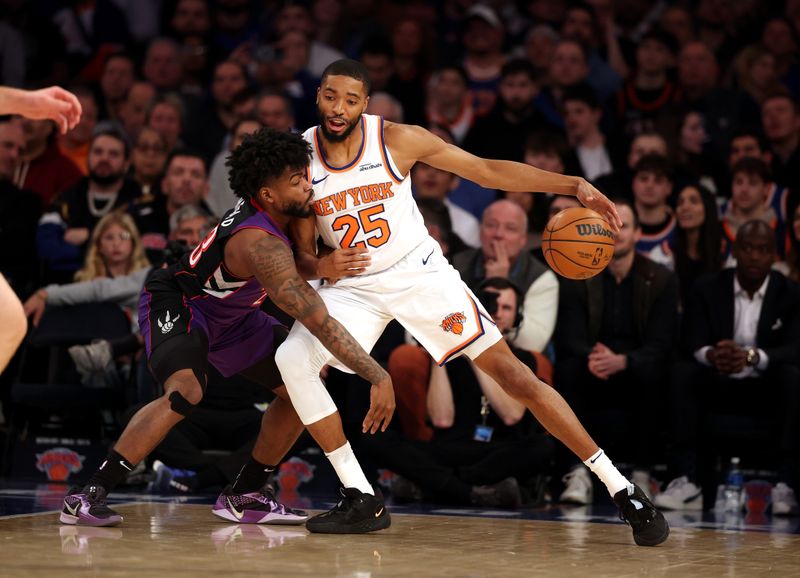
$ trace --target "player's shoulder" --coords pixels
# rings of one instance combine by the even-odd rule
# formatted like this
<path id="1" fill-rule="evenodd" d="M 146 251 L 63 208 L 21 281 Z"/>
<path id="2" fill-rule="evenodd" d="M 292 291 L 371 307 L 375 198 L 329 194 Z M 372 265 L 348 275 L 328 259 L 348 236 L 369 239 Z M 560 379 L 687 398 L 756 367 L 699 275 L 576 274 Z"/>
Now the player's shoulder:
<path id="1" fill-rule="evenodd" d="M 314 143 L 314 134 L 316 130 L 317 126 L 316 125 L 307 129 L 301 133 L 302 138 L 308 142 L 312 144 Z"/>
<path id="2" fill-rule="evenodd" d="M 419 157 L 434 151 L 440 145 L 444 144 L 443 141 L 421 126 L 384 121 L 383 136 L 385 144 L 394 152 L 402 152 L 415 159 Z"/>

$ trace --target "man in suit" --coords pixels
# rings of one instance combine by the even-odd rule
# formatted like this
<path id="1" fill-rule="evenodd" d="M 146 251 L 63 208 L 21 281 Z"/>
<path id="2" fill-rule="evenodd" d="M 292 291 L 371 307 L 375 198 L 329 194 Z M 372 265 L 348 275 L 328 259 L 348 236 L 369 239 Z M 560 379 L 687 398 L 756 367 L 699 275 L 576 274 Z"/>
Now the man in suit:
<path id="1" fill-rule="evenodd" d="M 556 358 L 554 382 L 581 419 L 591 423 L 592 431 L 599 430 L 619 444 L 617 452 L 628 451 L 624 459 L 644 468 L 635 470 L 636 483 L 646 491 L 649 484 L 647 469 L 653 462 L 652 448 L 661 422 L 655 401 L 666 385 L 665 374 L 677 331 L 678 303 L 678 284 L 675 274 L 636 252 L 635 248 L 641 234 L 639 222 L 630 201 L 614 200 L 624 225 L 616 236 L 613 260 L 604 272 L 586 281 L 561 280 L 557 326 L 555 334 Z M 591 503 L 593 499 L 591 480 L 584 466 L 571 461 L 561 466 L 573 466 L 564 478 L 566 486 L 559 501 L 583 504 Z"/>
<path id="2" fill-rule="evenodd" d="M 776 256 L 775 238 L 769 225 L 761 220 L 752 220 L 740 226 L 733 250 L 738 266 L 700 278 L 686 303 L 684 342 L 691 357 L 675 364 L 670 381 L 670 407 L 675 451 L 670 465 L 677 476 L 655 500 L 658 507 L 685 510 L 702 508 L 702 493 L 697 481 L 696 452 L 700 420 L 711 410 L 747 416 L 760 415 L 769 417 L 774 427 L 765 454 L 774 456 L 774 464 L 778 469 L 778 482 L 772 492 L 773 515 L 798 514 L 798 504 L 793 489 L 796 485 L 800 413 L 800 287 L 770 268 Z"/>

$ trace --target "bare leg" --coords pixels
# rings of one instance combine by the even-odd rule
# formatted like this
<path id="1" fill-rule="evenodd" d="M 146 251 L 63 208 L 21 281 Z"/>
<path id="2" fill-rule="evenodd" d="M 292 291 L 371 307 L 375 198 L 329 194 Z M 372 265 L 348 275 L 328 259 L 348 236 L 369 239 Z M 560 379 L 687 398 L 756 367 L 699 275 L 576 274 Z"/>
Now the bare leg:
<path id="1" fill-rule="evenodd" d="M 345 445 L 347 441 L 344 435 L 343 428 L 339 413 L 336 412 L 324 418 L 307 426 L 308 431 L 326 454 L 330 453 L 339 448 Z"/>
<path id="2" fill-rule="evenodd" d="M 0 273 L 0 374 L 4 371 L 23 339 L 27 331 L 27 320 L 21 303 L 15 293 Z"/>
<path id="3" fill-rule="evenodd" d="M 552 387 L 538 379 L 530 370 L 515 357 L 503 339 L 474 359 L 476 365 L 498 382 L 508 394 L 525 405 L 545 428 L 584 461 L 597 452 L 599 448 L 587 432 L 563 397 Z"/>
<path id="4" fill-rule="evenodd" d="M 259 434 L 252 452 L 253 459 L 263 464 L 278 464 L 289 451 L 303 431 L 304 427 L 288 398 L 285 386 L 273 390 L 277 397 L 269 406 L 264 414 Z"/>
<path id="5" fill-rule="evenodd" d="M 165 393 L 160 397 L 139 410 L 133 417 L 114 446 L 114 450 L 123 456 L 132 464 L 136 464 L 145 458 L 163 439 L 172 428 L 185 417 L 173 411 L 169 397 L 173 391 L 178 391 L 191 404 L 196 405 L 202 398 L 202 388 L 192 370 L 184 369 L 176 372 L 169 377 L 164 385 Z"/>

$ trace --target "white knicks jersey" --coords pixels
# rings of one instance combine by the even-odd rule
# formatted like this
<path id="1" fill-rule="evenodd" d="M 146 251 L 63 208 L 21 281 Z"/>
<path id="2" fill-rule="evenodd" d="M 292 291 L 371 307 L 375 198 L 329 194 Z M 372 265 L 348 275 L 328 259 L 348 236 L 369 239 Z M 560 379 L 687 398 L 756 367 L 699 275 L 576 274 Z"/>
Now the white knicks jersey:
<path id="1" fill-rule="evenodd" d="M 382 117 L 363 114 L 361 120 L 364 137 L 356 159 L 344 167 L 333 167 L 327 163 L 320 146 L 322 137 L 320 127 L 309 128 L 303 135 L 313 148 L 309 177 L 313 190 L 313 209 L 316 215 L 317 229 L 325 244 L 333 248 L 366 247 L 372 261 L 365 274 L 375 273 L 389 268 L 427 239 L 428 233 L 412 195 L 410 174 L 402 179 L 384 142 Z"/>

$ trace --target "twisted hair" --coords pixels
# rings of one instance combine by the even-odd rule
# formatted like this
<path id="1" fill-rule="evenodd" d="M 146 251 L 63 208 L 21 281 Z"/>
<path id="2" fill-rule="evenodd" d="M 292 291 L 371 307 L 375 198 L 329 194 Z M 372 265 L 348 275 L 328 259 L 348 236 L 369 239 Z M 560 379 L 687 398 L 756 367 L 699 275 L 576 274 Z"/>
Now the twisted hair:
<path id="1" fill-rule="evenodd" d="M 283 174 L 286 169 L 304 169 L 309 166 L 311 151 L 310 145 L 299 134 L 278 131 L 272 128 L 265 127 L 245 137 L 241 145 L 232 151 L 225 163 L 230 170 L 229 181 L 232 190 L 239 198 L 250 200 L 264 185 Z"/>

